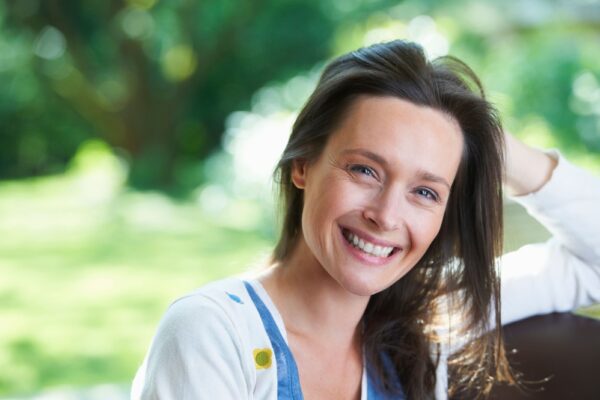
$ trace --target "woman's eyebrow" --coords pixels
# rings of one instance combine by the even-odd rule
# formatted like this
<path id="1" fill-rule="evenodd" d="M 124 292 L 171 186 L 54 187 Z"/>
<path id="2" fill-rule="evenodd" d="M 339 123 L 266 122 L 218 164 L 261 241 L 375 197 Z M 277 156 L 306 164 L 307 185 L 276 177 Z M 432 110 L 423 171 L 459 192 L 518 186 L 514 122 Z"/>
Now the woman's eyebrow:
<path id="1" fill-rule="evenodd" d="M 368 158 L 382 165 L 383 166 L 387 166 L 388 164 L 386 160 L 381 156 L 368 150 L 362 149 L 347 149 L 342 152 L 342 154 L 346 155 L 347 154 L 358 154 Z"/>
<path id="2" fill-rule="evenodd" d="M 418 175 L 423 180 L 437 183 L 441 184 L 447 187 L 448 190 L 450 190 L 450 185 L 444 178 L 426 171 L 420 171 Z"/>

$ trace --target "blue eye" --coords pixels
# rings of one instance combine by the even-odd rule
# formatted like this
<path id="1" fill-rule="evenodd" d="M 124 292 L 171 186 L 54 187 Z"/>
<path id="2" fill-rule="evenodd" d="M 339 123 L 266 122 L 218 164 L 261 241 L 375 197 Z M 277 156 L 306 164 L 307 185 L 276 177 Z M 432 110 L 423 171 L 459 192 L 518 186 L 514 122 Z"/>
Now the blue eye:
<path id="1" fill-rule="evenodd" d="M 362 165 L 351 165 L 349 169 L 352 173 L 353 172 L 369 176 L 376 177 L 376 174 L 374 170 L 369 167 Z"/>
<path id="2" fill-rule="evenodd" d="M 420 196 L 421 196 L 427 199 L 435 201 L 439 201 L 439 197 L 436 192 L 427 188 L 417 188 L 415 192 Z"/>

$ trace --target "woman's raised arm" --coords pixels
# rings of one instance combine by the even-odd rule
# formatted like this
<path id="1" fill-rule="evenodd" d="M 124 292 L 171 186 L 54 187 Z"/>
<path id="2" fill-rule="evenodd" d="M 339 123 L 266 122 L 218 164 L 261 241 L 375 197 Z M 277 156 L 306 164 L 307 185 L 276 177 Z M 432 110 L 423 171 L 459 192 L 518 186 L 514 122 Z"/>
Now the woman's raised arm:
<path id="1" fill-rule="evenodd" d="M 531 147 L 516 139 L 509 133 L 505 133 L 505 142 L 506 146 L 505 161 L 505 170 L 504 181 L 508 194 L 512 196 L 520 196 L 532 193 L 538 191 L 550 178 L 554 169 L 557 164 L 557 159 L 538 149 Z"/>
<path id="2" fill-rule="evenodd" d="M 571 164 L 556 152 L 544 152 L 527 146 L 507 133 L 505 181 L 508 193 L 552 233 L 552 238 L 545 243 L 530 245 L 501 257 L 502 295 L 502 321 L 507 323 L 533 315 L 568 310 L 600 301 L 600 179 Z"/>

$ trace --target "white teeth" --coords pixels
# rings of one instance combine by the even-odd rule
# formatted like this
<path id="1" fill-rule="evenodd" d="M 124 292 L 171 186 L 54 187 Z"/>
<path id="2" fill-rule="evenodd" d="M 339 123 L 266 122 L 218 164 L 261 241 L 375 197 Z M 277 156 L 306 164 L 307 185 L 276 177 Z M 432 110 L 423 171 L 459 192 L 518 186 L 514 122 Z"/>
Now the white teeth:
<path id="1" fill-rule="evenodd" d="M 373 250 L 373 253 L 377 256 L 381 256 L 382 254 L 382 250 L 384 249 L 380 246 L 375 246 Z"/>
<path id="2" fill-rule="evenodd" d="M 372 243 L 363 241 L 365 240 L 359 238 L 354 234 L 347 231 L 345 236 L 349 243 L 350 243 L 364 252 L 378 257 L 388 257 L 392 251 L 393 251 L 394 247 L 388 247 L 376 245 Z"/>

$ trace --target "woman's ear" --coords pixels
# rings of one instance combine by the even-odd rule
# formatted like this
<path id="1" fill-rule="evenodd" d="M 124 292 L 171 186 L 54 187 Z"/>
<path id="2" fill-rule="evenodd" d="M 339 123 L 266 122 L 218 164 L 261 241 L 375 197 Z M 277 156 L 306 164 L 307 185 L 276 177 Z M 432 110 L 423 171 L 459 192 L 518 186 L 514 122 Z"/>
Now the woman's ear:
<path id="1" fill-rule="evenodd" d="M 307 166 L 308 162 L 304 159 L 295 159 L 292 163 L 291 179 L 295 187 L 299 189 L 304 189 L 305 187 Z"/>

